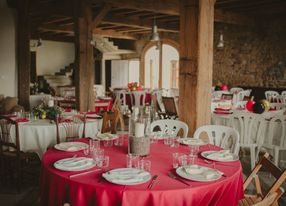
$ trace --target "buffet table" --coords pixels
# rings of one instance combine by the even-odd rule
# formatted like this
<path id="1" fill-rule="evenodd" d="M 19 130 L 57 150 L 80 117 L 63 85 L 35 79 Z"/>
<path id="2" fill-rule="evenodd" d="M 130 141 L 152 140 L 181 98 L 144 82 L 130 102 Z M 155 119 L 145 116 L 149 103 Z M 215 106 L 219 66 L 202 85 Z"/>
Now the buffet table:
<path id="1" fill-rule="evenodd" d="M 214 168 L 221 171 L 226 175 L 218 180 L 209 182 L 198 182 L 184 179 L 192 186 L 183 185 L 180 181 L 171 178 L 166 174 L 172 170 L 172 152 L 178 152 L 188 154 L 189 152 L 188 146 L 180 145 L 179 148 L 174 148 L 164 145 L 162 141 L 151 145 L 151 154 L 146 159 L 151 161 L 151 176 L 159 175 L 151 190 L 147 188 L 151 181 L 141 184 L 129 186 L 113 184 L 105 180 L 100 181 L 103 170 L 96 171 L 73 178 L 68 177 L 72 174 L 76 174 L 77 172 L 62 171 L 54 168 L 53 163 L 64 158 L 72 157 L 76 154 L 78 156 L 84 156 L 83 151 L 75 152 L 67 152 L 50 149 L 44 154 L 42 163 L 40 191 L 41 189 L 41 205 L 62 205 L 69 202 L 72 206 L 79 205 L 108 205 L 112 206 L 119 205 L 129 206 L 140 205 L 154 205 L 159 206 L 178 205 L 182 206 L 187 205 L 217 205 L 215 206 L 224 205 L 237 205 L 238 201 L 243 197 L 242 169 L 239 161 L 229 162 L 217 162 L 213 164 L 206 163 L 200 156 L 196 162 L 201 165 Z M 110 163 L 106 171 L 117 168 L 122 168 L 126 167 L 127 140 L 125 140 L 124 146 L 102 147 L 110 159 Z M 200 151 L 209 150 L 209 145 L 200 146 Z M 87 143 L 87 140 L 79 140 L 82 141 Z M 96 167 L 89 170 L 94 170 L 98 167 Z"/>

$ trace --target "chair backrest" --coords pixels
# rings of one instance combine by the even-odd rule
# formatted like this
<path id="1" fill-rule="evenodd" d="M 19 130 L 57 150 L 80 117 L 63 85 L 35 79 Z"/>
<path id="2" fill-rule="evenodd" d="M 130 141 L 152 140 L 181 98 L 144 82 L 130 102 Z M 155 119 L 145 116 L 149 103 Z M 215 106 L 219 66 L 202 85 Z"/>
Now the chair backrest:
<path id="1" fill-rule="evenodd" d="M 114 134 L 116 133 L 117 125 L 120 120 L 120 111 L 118 109 L 114 109 L 114 111 L 107 111 L 102 113 L 102 117 L 103 117 L 102 121 L 102 125 L 101 132 L 103 133 L 110 132 Z"/>
<path id="2" fill-rule="evenodd" d="M 85 137 L 86 115 L 82 116 L 73 116 L 72 119 L 57 119 L 56 122 L 57 131 L 57 135 L 56 139 L 57 143 L 60 143 L 62 138 L 60 136 L 60 127 L 64 128 L 64 133 L 65 141 L 70 141 L 68 140 L 75 139 Z"/>
<path id="3" fill-rule="evenodd" d="M 286 133 L 286 116 L 281 115 L 281 116 L 272 117 L 269 123 L 268 135 L 266 139 L 265 137 L 265 143 L 270 145 L 275 146 L 273 145 L 279 146 L 283 148 L 286 148 L 286 139 L 285 141 Z"/>
<path id="4" fill-rule="evenodd" d="M 125 90 L 114 90 L 114 94 L 116 99 L 119 99 L 121 107 L 122 106 L 126 106 L 126 97 L 127 91 Z"/>
<path id="5" fill-rule="evenodd" d="M 212 92 L 212 99 L 216 100 L 220 100 L 222 96 L 222 94 L 230 94 L 230 92 L 226 91 L 216 91 Z"/>
<path id="6" fill-rule="evenodd" d="M 152 92 L 152 101 L 154 101 L 154 105 L 159 108 L 156 108 L 161 111 L 165 110 L 164 109 L 163 107 L 164 107 L 162 99 L 163 93 L 163 89 L 154 89 Z"/>
<path id="7" fill-rule="evenodd" d="M 233 108 L 236 109 L 245 109 L 246 107 L 246 105 L 247 101 L 240 101 L 236 103 Z"/>
<path id="8" fill-rule="evenodd" d="M 286 178 L 286 170 L 283 171 L 279 168 L 273 163 L 269 160 L 269 154 L 267 153 L 266 152 L 256 165 L 254 169 L 253 169 L 251 173 L 244 182 L 244 190 L 245 190 L 254 178 L 255 182 L 255 187 L 258 196 L 262 197 L 262 200 L 266 198 L 270 195 L 276 192 L 278 194 L 274 201 L 273 202 L 277 201 L 280 197 L 284 191 L 284 190 L 280 187 L 285 180 Z M 270 172 L 271 174 L 276 180 L 270 187 L 266 192 L 267 193 L 263 194 L 260 181 L 258 172 L 259 172 L 261 168 Z"/>
<path id="9" fill-rule="evenodd" d="M 261 115 L 252 113 L 240 112 L 236 112 L 238 113 L 234 113 L 231 117 L 231 124 L 233 128 L 236 128 L 240 135 L 240 143 L 243 144 L 250 144 L 254 143 L 260 145 L 263 143 L 265 134 L 265 128 L 266 122 L 265 118 Z M 236 124 L 237 119 L 238 120 L 238 124 Z"/>
<path id="10" fill-rule="evenodd" d="M 165 109 L 165 113 L 171 116 L 178 116 L 177 109 L 175 101 L 176 100 L 172 97 L 166 97 L 162 96 L 162 101 Z"/>
<path id="11" fill-rule="evenodd" d="M 145 106 L 146 92 L 147 91 L 132 91 L 130 96 L 131 98 L 131 102 L 132 106 L 136 106 L 137 107 L 141 106 Z M 141 105 L 141 101 L 142 99 L 142 103 Z"/>
<path id="12" fill-rule="evenodd" d="M 158 128 L 165 133 L 169 135 L 176 136 L 177 136 L 180 130 L 184 130 L 183 131 L 182 137 L 187 137 L 188 133 L 188 126 L 187 124 L 183 122 L 178 120 L 173 120 L 165 119 L 163 120 L 157 120 L 151 123 L 150 127 L 151 131 L 154 131 L 154 129 Z"/>
<path id="13" fill-rule="evenodd" d="M 241 101 L 243 101 L 245 96 L 250 96 L 251 90 L 245 90 L 238 92 L 236 95 L 236 99 L 234 103 Z"/>
<path id="14" fill-rule="evenodd" d="M 10 151 L 10 149 L 16 150 L 17 155 L 19 156 L 20 154 L 20 146 L 19 131 L 19 127 L 17 122 L 9 118 L 4 116 L 0 116 L 0 129 L 1 127 L 0 136 L 0 155 L 2 155 L 2 153 L 5 149 L 5 151 Z M 15 139 L 13 140 L 11 136 L 11 131 L 13 128 L 11 127 L 14 127 L 15 131 Z"/>
<path id="15" fill-rule="evenodd" d="M 265 91 L 265 95 L 266 99 L 270 102 L 279 102 L 279 96 L 280 96 L 278 92 L 276 91 L 268 90 L 270 91 Z"/>
<path id="16" fill-rule="evenodd" d="M 233 94 L 237 93 L 244 90 L 243 88 L 238 87 L 234 87 L 230 89 L 230 93 Z"/>
<path id="17" fill-rule="evenodd" d="M 270 108 L 272 109 L 281 110 L 286 108 L 286 104 L 282 103 L 270 103 Z"/>
<path id="18" fill-rule="evenodd" d="M 225 149 L 229 149 L 231 153 L 238 154 L 239 150 L 239 134 L 237 130 L 233 128 L 225 126 L 217 125 L 204 125 L 206 126 L 199 127 L 195 132 L 193 137 L 196 139 L 199 139 L 201 134 L 205 132 L 206 133 L 207 133 L 209 139 L 209 143 L 212 144 L 219 146 Z"/>

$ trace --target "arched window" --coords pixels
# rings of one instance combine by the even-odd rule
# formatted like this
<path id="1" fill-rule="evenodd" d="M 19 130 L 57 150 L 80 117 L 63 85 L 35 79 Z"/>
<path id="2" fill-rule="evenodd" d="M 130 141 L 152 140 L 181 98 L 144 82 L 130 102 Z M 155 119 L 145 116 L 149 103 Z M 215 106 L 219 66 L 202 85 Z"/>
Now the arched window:
<path id="1" fill-rule="evenodd" d="M 142 76 L 144 73 L 144 81 L 143 85 L 147 88 L 155 89 L 156 88 L 166 88 L 164 89 L 178 88 L 179 70 L 179 58 L 178 47 L 175 43 L 171 44 L 167 42 L 162 41 L 161 49 L 156 49 L 156 45 L 153 43 L 151 43 L 145 47 L 145 52 L 142 53 L 143 57 L 143 64 L 141 69 L 143 69 Z"/>

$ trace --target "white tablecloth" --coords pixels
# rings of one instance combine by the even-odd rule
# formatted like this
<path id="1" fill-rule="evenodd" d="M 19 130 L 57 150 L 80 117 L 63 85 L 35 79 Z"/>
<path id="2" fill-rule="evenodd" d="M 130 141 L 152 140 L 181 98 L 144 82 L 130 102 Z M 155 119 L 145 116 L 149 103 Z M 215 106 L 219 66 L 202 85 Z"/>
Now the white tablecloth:
<path id="1" fill-rule="evenodd" d="M 24 123 L 19 123 L 19 131 L 20 147 L 22 151 L 26 152 L 31 151 L 36 152 L 39 156 L 41 158 L 46 149 L 56 144 L 56 127 L 55 123 L 51 123 L 50 120 L 34 120 Z M 101 129 L 102 121 L 101 119 L 88 119 L 86 123 L 86 127 L 85 134 L 88 137 L 93 137 Z M 64 138 L 65 133 L 64 128 L 60 126 L 59 128 L 60 136 L 64 142 Z M 11 137 L 14 142 L 15 140 L 15 129 L 11 127 Z M 79 133 L 80 136 L 82 133 L 83 123 Z"/>

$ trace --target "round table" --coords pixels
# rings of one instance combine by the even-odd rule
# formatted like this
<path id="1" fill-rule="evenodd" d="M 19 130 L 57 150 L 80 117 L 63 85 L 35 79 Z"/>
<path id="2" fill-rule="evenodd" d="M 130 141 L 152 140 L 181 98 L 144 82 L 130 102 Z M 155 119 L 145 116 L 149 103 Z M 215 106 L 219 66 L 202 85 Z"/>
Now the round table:
<path id="1" fill-rule="evenodd" d="M 113 184 L 105 180 L 100 182 L 102 171 L 98 171 L 76 177 L 70 178 L 68 177 L 79 172 L 69 172 L 57 170 L 53 167 L 53 163 L 60 159 L 71 157 L 76 154 L 83 157 L 83 152 L 65 152 L 52 149 L 48 150 L 44 155 L 42 160 L 41 181 L 41 201 L 42 205 L 62 205 L 67 202 L 73 205 L 108 205 L 112 206 L 119 205 L 129 206 L 140 205 L 160 205 L 165 206 L 170 205 L 175 206 L 194 205 L 237 205 L 238 201 L 243 197 L 243 192 L 242 169 L 239 161 L 226 163 L 217 162 L 214 164 L 208 164 L 199 156 L 197 160 L 198 164 L 218 169 L 224 173 L 227 177 L 222 177 L 218 180 L 210 182 L 197 182 L 189 180 L 184 180 L 191 184 L 191 187 L 185 185 L 177 180 L 170 178 L 167 174 L 172 168 L 172 152 L 188 153 L 188 146 L 180 145 L 179 148 L 171 148 L 160 141 L 151 145 L 151 154 L 145 158 L 151 160 L 151 176 L 158 175 L 158 178 L 151 189 L 146 189 L 152 180 L 142 184 L 130 186 L 119 185 Z M 116 168 L 122 168 L 126 166 L 127 140 L 125 140 L 124 146 L 103 147 L 106 155 L 110 156 L 110 164 L 108 170 Z M 200 151 L 208 150 L 210 148 L 206 145 L 200 147 Z M 86 139 L 80 141 L 87 142 Z"/>

